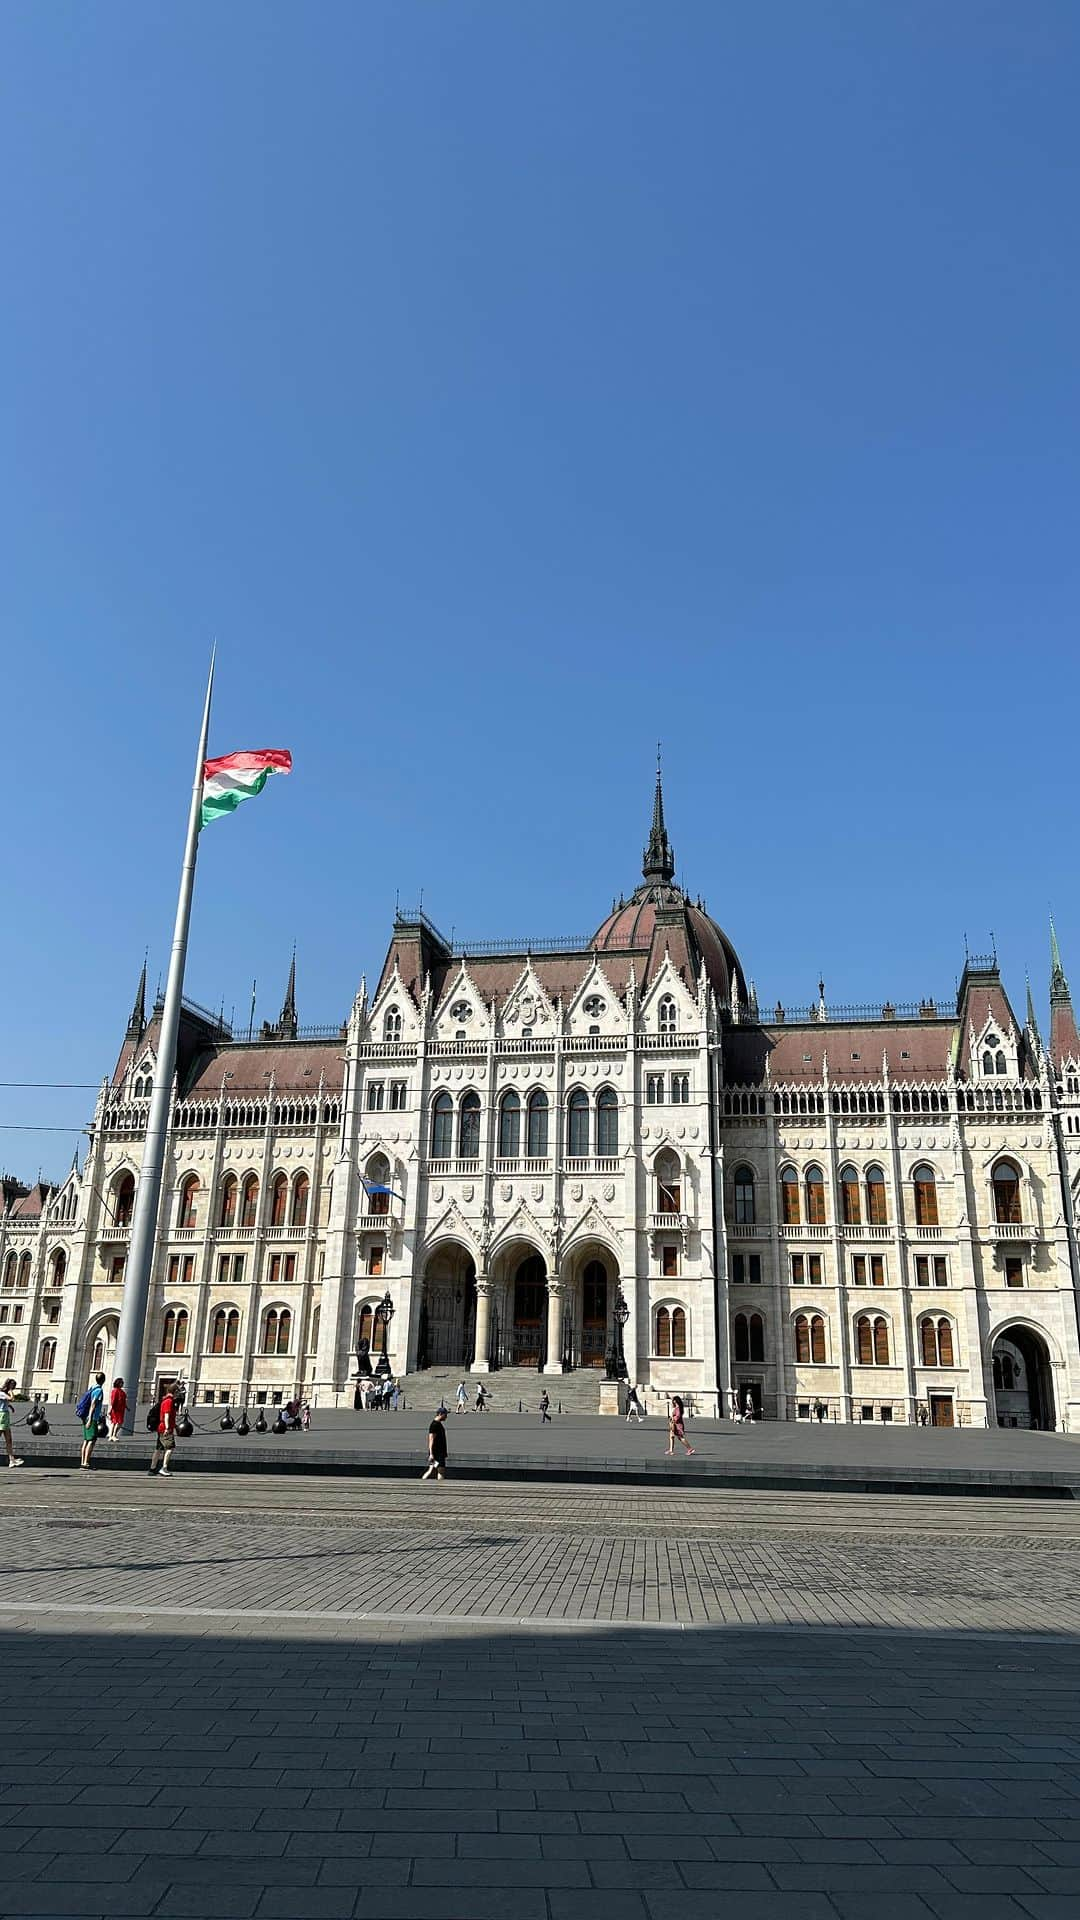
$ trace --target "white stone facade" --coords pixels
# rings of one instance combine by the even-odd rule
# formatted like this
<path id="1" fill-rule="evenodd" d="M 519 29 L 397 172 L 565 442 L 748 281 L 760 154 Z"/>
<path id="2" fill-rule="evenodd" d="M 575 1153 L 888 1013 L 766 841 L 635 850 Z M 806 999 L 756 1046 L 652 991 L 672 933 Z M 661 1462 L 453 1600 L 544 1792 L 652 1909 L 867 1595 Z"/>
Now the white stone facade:
<path id="1" fill-rule="evenodd" d="M 185 1010 L 140 1393 L 182 1371 L 195 1401 L 254 1405 L 304 1395 L 321 1404 L 352 1405 L 359 1343 L 386 1344 L 391 1370 L 527 1367 L 597 1388 L 622 1339 L 627 1374 L 656 1396 L 678 1390 L 711 1413 L 751 1405 L 766 1417 L 1080 1427 L 1075 1195 L 1080 1185 L 1080 1045 L 1056 948 L 1050 1047 L 1014 1019 L 993 962 L 968 962 L 956 1010 L 831 1011 L 826 1003 L 764 1022 L 721 930 L 675 887 L 659 795 L 642 886 L 588 942 L 457 955 L 422 915 L 400 916 L 376 991 L 362 989 L 343 1028 L 308 1036 L 297 1028 L 291 983 L 280 1023 L 246 1043 L 197 1009 Z M 0 1222 L 0 1367 L 26 1392 L 71 1400 L 97 1366 L 110 1373 L 159 1013 L 145 1020 L 140 994 L 116 1071 L 97 1101 L 86 1160 L 58 1190 L 7 1187 Z"/>

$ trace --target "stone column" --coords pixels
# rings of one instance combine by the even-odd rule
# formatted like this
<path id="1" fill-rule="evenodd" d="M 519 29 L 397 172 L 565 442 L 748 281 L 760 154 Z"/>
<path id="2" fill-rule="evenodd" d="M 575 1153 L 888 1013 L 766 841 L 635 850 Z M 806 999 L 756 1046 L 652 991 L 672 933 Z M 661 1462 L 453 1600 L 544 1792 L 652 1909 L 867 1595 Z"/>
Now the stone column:
<path id="1" fill-rule="evenodd" d="M 564 1294 L 564 1284 L 558 1276 L 549 1275 L 547 1279 L 547 1357 L 543 1372 L 547 1375 L 561 1375 L 563 1371 L 562 1362 L 562 1306 Z"/>
<path id="2" fill-rule="evenodd" d="M 491 1282 L 486 1275 L 478 1275 L 476 1281 L 477 1302 L 476 1307 L 474 1356 L 471 1371 L 485 1373 L 489 1371 L 488 1349 L 490 1325 Z"/>

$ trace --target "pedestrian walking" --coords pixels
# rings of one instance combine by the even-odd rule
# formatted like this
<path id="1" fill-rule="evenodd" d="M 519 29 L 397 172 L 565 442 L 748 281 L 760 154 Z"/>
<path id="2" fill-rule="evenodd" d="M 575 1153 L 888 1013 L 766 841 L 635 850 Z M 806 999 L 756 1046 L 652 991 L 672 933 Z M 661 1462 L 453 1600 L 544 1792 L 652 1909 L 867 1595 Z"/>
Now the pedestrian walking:
<path id="1" fill-rule="evenodd" d="M 301 1414 L 301 1420 L 303 1431 L 309 1431 L 311 1426 L 311 1410 L 310 1403 L 306 1398 L 302 1405 Z"/>
<path id="2" fill-rule="evenodd" d="M 176 1442 L 176 1428 L 178 1408 L 175 1390 L 171 1385 L 165 1391 L 157 1408 L 156 1440 L 149 1475 L 168 1474 Z"/>
<path id="3" fill-rule="evenodd" d="M 110 1395 L 109 1406 L 109 1442 L 117 1441 L 123 1429 L 127 1408 L 127 1397 L 122 1376 L 118 1377 L 114 1382 Z"/>
<path id="4" fill-rule="evenodd" d="M 399 1382 L 395 1379 L 391 1395 L 391 1410 L 395 1412 L 398 1411 L 401 1403 L 401 1390 Z"/>
<path id="5" fill-rule="evenodd" d="M 482 1414 L 486 1409 L 487 1394 L 483 1382 L 479 1382 L 477 1388 L 475 1402 L 475 1411 Z"/>
<path id="6" fill-rule="evenodd" d="M 461 1380 L 458 1387 L 456 1397 L 456 1410 L 458 1414 L 463 1414 L 467 1412 L 467 1388 L 464 1380 Z"/>
<path id="7" fill-rule="evenodd" d="M 423 1481 L 433 1477 L 440 1481 L 445 1478 L 447 1459 L 447 1440 L 445 1424 L 447 1409 L 440 1405 L 430 1425 L 428 1435 L 428 1465 L 421 1477 Z"/>
<path id="8" fill-rule="evenodd" d="M 639 1423 L 645 1416 L 645 1412 L 638 1394 L 636 1385 L 631 1385 L 628 1390 L 626 1419 L 628 1423 L 632 1417 Z"/>
<path id="9" fill-rule="evenodd" d="M 539 1410 L 541 1418 L 541 1426 L 545 1423 L 551 1423 L 550 1402 L 550 1398 L 546 1388 L 542 1393 L 539 1405 Z"/>
<path id="10" fill-rule="evenodd" d="M 0 1388 L 0 1432 L 3 1436 L 8 1467 L 18 1467 L 24 1464 L 23 1459 L 15 1456 L 12 1428 L 14 1409 L 14 1394 L 16 1387 L 16 1381 L 13 1377 L 5 1380 Z"/>
<path id="11" fill-rule="evenodd" d="M 81 1398 L 76 1409 L 82 1422 L 83 1438 L 80 1459 L 80 1467 L 89 1471 L 96 1441 L 99 1437 L 103 1421 L 105 1374 L 100 1371 L 95 1377 L 94 1383 Z"/>
<path id="12" fill-rule="evenodd" d="M 685 1411 L 683 1401 L 679 1395 L 674 1395 L 671 1400 L 669 1416 L 669 1444 L 667 1450 L 668 1456 L 673 1453 L 675 1440 L 678 1440 L 688 1455 L 693 1455 L 696 1451 L 687 1441 L 685 1435 Z"/>

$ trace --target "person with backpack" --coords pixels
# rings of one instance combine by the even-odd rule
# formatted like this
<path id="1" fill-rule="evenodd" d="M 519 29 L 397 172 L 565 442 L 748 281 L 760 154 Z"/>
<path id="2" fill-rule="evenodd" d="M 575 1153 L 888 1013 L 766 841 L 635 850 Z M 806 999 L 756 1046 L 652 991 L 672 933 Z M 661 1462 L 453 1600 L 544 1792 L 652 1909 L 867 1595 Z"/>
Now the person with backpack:
<path id="1" fill-rule="evenodd" d="M 104 1419 L 104 1388 L 106 1377 L 102 1371 L 95 1375 L 94 1382 L 81 1397 L 76 1407 L 76 1412 L 82 1424 L 83 1437 L 80 1460 L 80 1468 L 90 1470 L 94 1447 L 100 1434 Z"/>
<path id="2" fill-rule="evenodd" d="M 154 1430 L 156 1434 L 155 1447 L 151 1466 L 148 1472 L 149 1476 L 169 1473 L 172 1455 L 176 1444 L 177 1405 L 175 1389 L 171 1384 L 165 1390 L 159 1403 L 150 1409 L 147 1420 L 148 1429 Z"/>
<path id="3" fill-rule="evenodd" d="M 127 1397 L 122 1376 L 114 1381 L 109 1400 L 109 1442 L 116 1442 L 122 1433 L 127 1407 Z"/>
<path id="4" fill-rule="evenodd" d="M 16 1382 L 15 1378 L 11 1377 L 4 1381 L 0 1391 L 0 1431 L 3 1435 L 8 1467 L 18 1467 L 24 1464 L 23 1459 L 15 1456 L 12 1428 Z"/>

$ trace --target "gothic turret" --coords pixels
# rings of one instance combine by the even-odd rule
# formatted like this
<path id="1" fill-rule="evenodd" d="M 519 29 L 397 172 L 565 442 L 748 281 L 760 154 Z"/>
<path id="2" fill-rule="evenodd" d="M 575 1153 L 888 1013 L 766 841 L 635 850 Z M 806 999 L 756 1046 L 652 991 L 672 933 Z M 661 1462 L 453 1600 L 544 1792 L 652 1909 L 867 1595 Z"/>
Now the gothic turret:
<path id="1" fill-rule="evenodd" d="M 1056 1064 L 1068 1059 L 1080 1059 L 1080 1042 L 1068 982 L 1064 972 L 1052 915 L 1050 921 L 1051 964 L 1050 987 L 1050 1053 Z"/>
<path id="2" fill-rule="evenodd" d="M 284 1000 L 277 1023 L 263 1023 L 262 1036 L 267 1039 L 295 1040 L 298 1036 L 298 1022 L 296 1002 L 296 958 L 294 947 Z"/>
<path id="3" fill-rule="evenodd" d="M 146 1028 L 145 1004 L 147 980 L 147 963 L 145 955 L 139 979 L 131 1014 L 127 1026 L 127 1038 L 138 1044 Z"/>
<path id="4" fill-rule="evenodd" d="M 647 884 L 669 886 L 673 880 L 675 869 L 675 861 L 665 825 L 661 773 L 658 754 L 658 760 L 651 829 L 648 843 L 643 854 L 643 878 Z"/>

